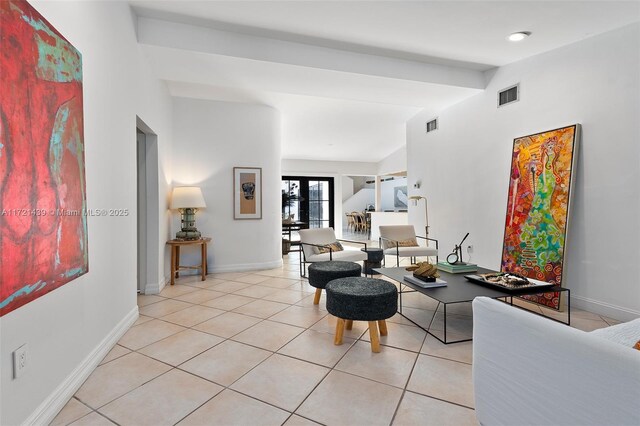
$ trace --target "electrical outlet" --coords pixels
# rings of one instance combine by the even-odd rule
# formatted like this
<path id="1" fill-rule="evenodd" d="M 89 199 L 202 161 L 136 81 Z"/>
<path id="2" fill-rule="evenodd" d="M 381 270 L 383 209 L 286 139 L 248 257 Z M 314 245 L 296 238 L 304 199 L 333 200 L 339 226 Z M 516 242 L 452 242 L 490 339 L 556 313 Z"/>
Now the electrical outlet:
<path id="1" fill-rule="evenodd" d="M 28 364 L 27 363 L 28 360 L 27 355 L 27 346 L 28 345 L 24 344 L 13 352 L 13 367 L 14 379 L 19 378 L 24 372 Z"/>
<path id="2" fill-rule="evenodd" d="M 474 248 L 473 245 L 468 245 L 467 247 L 467 251 L 469 254 L 473 253 Z"/>

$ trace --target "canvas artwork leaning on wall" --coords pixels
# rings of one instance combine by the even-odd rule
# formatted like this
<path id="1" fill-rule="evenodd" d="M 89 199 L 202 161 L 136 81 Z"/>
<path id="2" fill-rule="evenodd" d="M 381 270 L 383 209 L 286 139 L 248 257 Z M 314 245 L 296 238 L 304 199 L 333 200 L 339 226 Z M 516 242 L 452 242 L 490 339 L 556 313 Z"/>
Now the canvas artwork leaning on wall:
<path id="1" fill-rule="evenodd" d="M 4 315 L 88 272 L 88 261 L 83 124 L 82 55 L 25 0 L 0 1 L 0 315 Z"/>
<path id="2" fill-rule="evenodd" d="M 576 124 L 571 126 L 514 139 L 505 225 L 501 270 L 508 272 L 515 272 L 527 277 L 559 285 L 563 283 L 565 254 L 569 214 L 571 183 L 574 175 L 580 126 Z M 558 293 L 549 293 L 544 295 L 528 297 L 533 301 L 559 310 L 561 306 Z"/>

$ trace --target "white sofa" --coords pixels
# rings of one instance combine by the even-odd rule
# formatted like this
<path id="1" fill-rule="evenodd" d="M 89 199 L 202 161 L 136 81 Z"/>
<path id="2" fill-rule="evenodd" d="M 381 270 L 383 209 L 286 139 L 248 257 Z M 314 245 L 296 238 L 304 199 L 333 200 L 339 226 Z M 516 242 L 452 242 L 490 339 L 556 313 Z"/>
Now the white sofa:
<path id="1" fill-rule="evenodd" d="M 640 339 L 640 319 L 587 333 L 488 298 L 476 298 L 473 303 L 473 378 L 477 419 L 483 425 L 640 425 L 640 353 L 629 342 Z M 627 340 L 624 345 L 615 341 Z"/>

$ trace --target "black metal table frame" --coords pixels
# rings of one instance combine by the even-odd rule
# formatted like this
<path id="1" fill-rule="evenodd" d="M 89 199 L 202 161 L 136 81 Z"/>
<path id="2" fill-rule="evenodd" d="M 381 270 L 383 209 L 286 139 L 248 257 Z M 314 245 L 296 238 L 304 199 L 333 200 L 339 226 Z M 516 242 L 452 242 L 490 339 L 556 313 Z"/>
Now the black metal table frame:
<path id="1" fill-rule="evenodd" d="M 502 296 L 492 298 L 508 303 L 512 306 L 526 311 L 566 325 L 570 325 L 570 289 L 562 287 L 553 287 L 547 290 L 542 289 L 530 294 L 512 294 L 506 293 Z M 402 282 L 391 278 L 399 282 L 400 289 L 398 293 L 399 297 L 399 303 L 398 314 L 426 332 L 428 334 L 432 336 L 445 345 L 470 341 L 472 341 L 472 338 L 452 341 L 447 341 L 447 315 L 446 308 L 448 304 L 471 303 L 473 302 L 468 300 L 462 301 L 445 303 L 432 298 L 438 302 L 437 306 L 427 328 L 426 328 L 407 316 L 402 311 L 402 294 L 418 292 L 427 297 L 431 297 L 426 294 L 419 291 L 412 287 L 410 283 Z M 567 320 L 566 322 L 529 310 L 517 305 L 513 305 L 513 297 L 528 295 L 549 293 L 550 292 L 567 292 Z M 430 331 L 430 328 L 438 312 L 441 303 L 443 306 L 444 324 L 443 335 L 443 339 Z M 403 286 L 413 289 L 410 291 L 402 290 Z"/>

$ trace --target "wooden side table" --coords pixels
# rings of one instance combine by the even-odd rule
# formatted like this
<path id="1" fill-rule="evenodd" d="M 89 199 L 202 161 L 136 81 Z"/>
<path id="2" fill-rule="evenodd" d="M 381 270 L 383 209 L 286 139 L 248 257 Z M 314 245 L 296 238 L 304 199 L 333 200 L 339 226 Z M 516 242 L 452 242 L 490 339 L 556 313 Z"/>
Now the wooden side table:
<path id="1" fill-rule="evenodd" d="M 171 285 L 175 285 L 175 278 L 179 278 L 179 271 L 186 269 L 200 269 L 201 271 L 202 281 L 204 281 L 207 273 L 207 245 L 211 240 L 211 238 L 204 237 L 197 240 L 178 240 L 174 239 L 166 242 L 171 248 Z M 201 265 L 197 266 L 180 266 L 180 248 L 184 246 L 190 246 L 192 245 L 200 245 L 201 251 Z"/>

